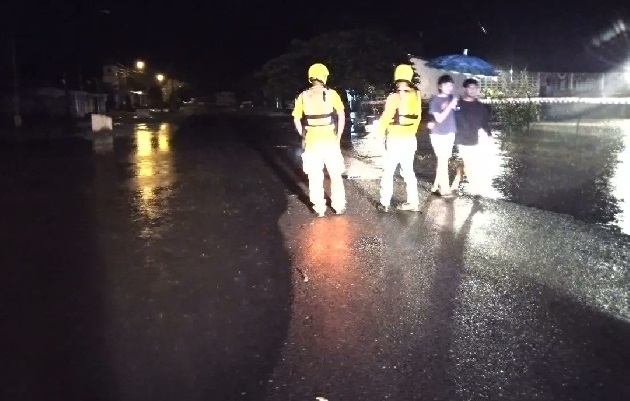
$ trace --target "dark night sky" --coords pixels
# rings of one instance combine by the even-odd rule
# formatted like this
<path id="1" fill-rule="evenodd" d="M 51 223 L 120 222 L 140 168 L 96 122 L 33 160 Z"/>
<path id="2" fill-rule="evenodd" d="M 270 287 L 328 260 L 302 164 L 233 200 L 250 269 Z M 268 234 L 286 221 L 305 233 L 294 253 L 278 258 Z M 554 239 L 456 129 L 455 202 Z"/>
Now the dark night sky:
<path id="1" fill-rule="evenodd" d="M 69 75 L 77 74 L 80 65 L 85 76 L 100 76 L 100 63 L 109 59 L 125 63 L 141 58 L 154 68 L 173 73 L 206 88 L 219 88 L 260 66 L 268 59 L 281 53 L 293 38 L 306 39 L 321 32 L 351 28 L 378 28 L 414 46 L 421 43 L 426 56 L 435 56 L 470 49 L 470 54 L 540 70 L 600 70 L 608 67 L 597 60 L 607 51 L 585 53 L 584 46 L 616 20 L 625 18 L 630 30 L 630 1 L 506 1 L 460 1 L 428 2 L 392 1 L 375 3 L 371 6 L 365 1 L 327 2 L 228 0 L 221 3 L 212 1 L 142 2 L 115 0 L 95 2 L 62 0 L 52 1 L 21 0 L 6 10 L 12 17 L 4 27 L 9 38 L 13 32 L 17 38 L 20 73 L 23 82 L 51 81 L 60 78 L 64 71 Z M 3 72 L 10 71 L 10 53 L 5 45 Z M 630 57 L 630 39 L 618 38 L 625 50 Z M 617 50 L 611 57 L 619 62 L 622 58 Z M 487 34 L 482 33 L 480 24 L 486 28 Z"/>

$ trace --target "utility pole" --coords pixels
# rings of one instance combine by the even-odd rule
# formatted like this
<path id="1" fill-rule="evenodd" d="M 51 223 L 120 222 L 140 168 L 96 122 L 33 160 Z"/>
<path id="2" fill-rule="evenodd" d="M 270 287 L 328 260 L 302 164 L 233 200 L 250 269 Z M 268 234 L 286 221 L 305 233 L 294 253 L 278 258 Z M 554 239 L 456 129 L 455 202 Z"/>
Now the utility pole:
<path id="1" fill-rule="evenodd" d="M 172 112 L 175 107 L 175 98 L 174 89 L 175 91 L 174 84 L 174 79 L 175 78 L 171 77 L 171 81 L 170 106 Z"/>
<path id="2" fill-rule="evenodd" d="M 82 91 L 83 91 L 83 83 L 82 72 L 81 65 L 79 65 L 78 68 L 78 76 L 79 90 Z"/>
<path id="3" fill-rule="evenodd" d="M 64 85 L 64 88 L 66 100 L 66 112 L 67 114 L 66 116 L 69 120 L 72 116 L 72 102 L 69 85 L 68 84 L 68 77 L 66 71 L 63 72 L 63 77 L 62 81 Z"/>
<path id="4" fill-rule="evenodd" d="M 21 127 L 22 121 L 20 111 L 20 101 L 19 92 L 18 75 L 17 52 L 17 46 L 15 38 L 13 38 L 12 43 L 12 55 L 13 75 L 14 97 L 14 124 L 16 128 Z"/>
<path id="5" fill-rule="evenodd" d="M 175 108 L 176 104 L 175 95 L 175 90 L 174 67 L 173 62 L 170 62 L 168 68 L 168 73 L 170 77 L 170 90 L 169 107 L 172 112 Z"/>

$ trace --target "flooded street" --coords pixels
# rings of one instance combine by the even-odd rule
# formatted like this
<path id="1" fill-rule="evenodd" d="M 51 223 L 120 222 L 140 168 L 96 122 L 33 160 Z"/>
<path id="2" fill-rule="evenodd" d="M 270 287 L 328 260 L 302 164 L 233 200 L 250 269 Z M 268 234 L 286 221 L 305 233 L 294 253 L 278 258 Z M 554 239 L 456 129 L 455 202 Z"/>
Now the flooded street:
<path id="1" fill-rule="evenodd" d="M 620 400 L 630 398 L 630 352 L 626 344 L 630 334 L 630 250 L 627 203 L 623 202 L 628 165 L 628 129 L 586 129 L 577 135 L 535 129 L 524 139 L 498 137 L 489 153 L 488 166 L 495 174 L 481 202 L 464 196 L 453 199 L 436 198 L 421 190 L 422 213 L 377 214 L 378 179 L 347 178 L 348 213 L 317 220 L 308 209 L 295 141 L 285 118 L 190 116 L 174 124 L 137 124 L 132 135 L 94 142 L 78 140 L 4 146 L 0 160 L 0 218 L 2 229 L 0 297 L 2 378 L 2 400 L 316 400 L 471 400 Z M 370 137 L 348 141 L 346 152 L 370 163 L 379 164 L 379 145 Z M 420 178 L 432 179 L 433 160 L 426 136 L 421 141 L 416 170 Z M 400 184 L 393 197 L 401 199 Z"/>
<path id="2" fill-rule="evenodd" d="M 575 122 L 563 123 L 539 123 L 528 132 L 506 136 L 499 133 L 485 153 L 485 165 L 489 180 L 482 193 L 485 198 L 501 199 L 554 212 L 570 215 L 582 221 L 604 225 L 615 231 L 630 235 L 630 126 L 630 120 L 607 121 L 581 123 L 579 127 Z M 419 177 L 428 182 L 432 182 L 436 163 L 426 131 L 420 135 L 415 169 Z M 381 147 L 378 140 L 369 136 L 363 138 L 355 137 L 349 145 L 360 157 L 369 159 L 372 163 L 380 164 Z"/>

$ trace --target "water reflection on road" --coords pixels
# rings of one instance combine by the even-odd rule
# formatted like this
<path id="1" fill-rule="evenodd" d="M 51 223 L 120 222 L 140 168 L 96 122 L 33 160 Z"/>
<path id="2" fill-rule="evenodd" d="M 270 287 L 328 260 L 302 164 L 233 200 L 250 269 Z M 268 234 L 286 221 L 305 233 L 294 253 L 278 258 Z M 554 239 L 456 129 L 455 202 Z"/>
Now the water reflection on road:
<path id="1" fill-rule="evenodd" d="M 360 330 L 352 316 L 360 305 L 368 301 L 366 297 L 370 296 L 369 291 L 363 291 L 358 285 L 361 281 L 356 267 L 360 262 L 353 250 L 353 245 L 357 240 L 357 228 L 346 215 L 339 218 L 316 220 L 302 231 L 302 247 L 298 253 L 299 263 L 308 267 L 308 274 L 312 280 L 318 283 L 324 281 L 332 285 L 319 287 L 321 304 L 312 306 L 311 313 L 311 318 L 321 324 L 313 328 L 317 347 L 325 349 L 327 345 L 339 338 L 353 338 L 359 335 Z M 339 347 L 338 352 L 344 353 L 361 352 L 365 350 Z M 336 307 L 331 310 L 331 304 Z"/>
<path id="2" fill-rule="evenodd" d="M 582 123 L 579 127 L 574 123 L 541 124 L 522 134 L 507 136 L 499 133 L 484 151 L 484 161 L 489 177 L 481 192 L 485 198 L 503 199 L 545 210 L 571 215 L 580 220 L 609 226 L 626 234 L 630 234 L 630 204 L 627 200 L 630 196 L 630 185 L 627 180 L 630 173 L 630 121 L 618 121 Z M 426 181 L 432 181 L 435 161 L 427 133 L 423 132 L 420 136 L 415 168 L 418 176 Z M 358 156 L 379 165 L 383 149 L 382 141 L 372 136 L 362 137 L 353 135 L 349 145 Z M 466 184 L 461 188 L 466 192 Z"/>
<path id="3" fill-rule="evenodd" d="M 137 167 L 133 174 L 136 193 L 135 205 L 140 215 L 148 221 L 142 234 L 143 236 L 152 235 L 151 223 L 157 219 L 168 213 L 168 205 L 175 177 L 173 162 L 173 156 L 170 150 L 170 141 L 172 133 L 172 128 L 170 124 L 161 124 L 158 129 L 142 124 L 138 124 L 135 131 L 135 151 L 130 156 L 133 166 Z"/>

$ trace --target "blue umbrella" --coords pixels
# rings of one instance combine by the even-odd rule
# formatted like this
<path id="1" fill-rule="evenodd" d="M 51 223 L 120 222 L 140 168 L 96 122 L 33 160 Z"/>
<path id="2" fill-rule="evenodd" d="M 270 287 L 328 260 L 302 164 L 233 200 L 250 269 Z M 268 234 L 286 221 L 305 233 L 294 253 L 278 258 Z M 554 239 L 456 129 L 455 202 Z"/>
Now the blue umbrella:
<path id="1" fill-rule="evenodd" d="M 433 59 L 426 63 L 427 66 L 432 68 L 474 75 L 493 76 L 498 76 L 498 73 L 492 65 L 485 61 L 477 57 L 465 55 L 466 54 L 456 54 L 452 55 L 443 56 Z"/>

